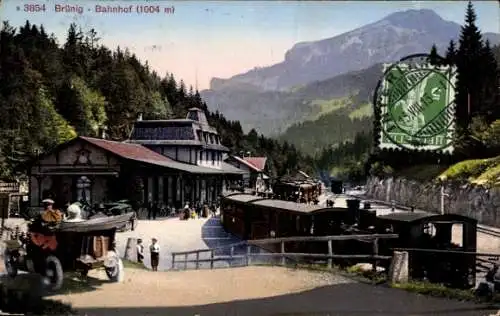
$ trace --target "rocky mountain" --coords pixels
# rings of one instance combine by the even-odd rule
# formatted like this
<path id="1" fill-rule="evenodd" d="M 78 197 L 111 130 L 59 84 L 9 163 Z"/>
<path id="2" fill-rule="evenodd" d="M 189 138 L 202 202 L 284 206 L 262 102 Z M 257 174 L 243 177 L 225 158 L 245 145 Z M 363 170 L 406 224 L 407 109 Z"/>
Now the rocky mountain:
<path id="1" fill-rule="evenodd" d="M 283 62 L 267 67 L 255 69 L 228 79 L 212 78 L 210 89 L 201 92 L 210 109 L 222 111 L 229 119 L 239 119 L 246 130 L 254 128 L 265 134 L 276 134 L 281 132 L 288 126 L 300 120 L 311 113 L 307 100 L 297 96 L 295 92 L 312 83 L 316 81 L 320 81 L 351 72 L 368 68 L 375 64 L 394 61 L 411 54 L 427 52 L 434 43 L 443 52 L 451 39 L 457 39 L 461 26 L 456 23 L 444 20 L 432 10 L 425 9 L 421 10 L 410 10 L 394 13 L 381 20 L 340 35 L 319 41 L 299 43 L 286 52 Z M 494 44 L 500 43 L 500 34 L 486 33 L 485 36 Z M 317 98 L 313 95 L 308 95 L 306 99 Z"/>

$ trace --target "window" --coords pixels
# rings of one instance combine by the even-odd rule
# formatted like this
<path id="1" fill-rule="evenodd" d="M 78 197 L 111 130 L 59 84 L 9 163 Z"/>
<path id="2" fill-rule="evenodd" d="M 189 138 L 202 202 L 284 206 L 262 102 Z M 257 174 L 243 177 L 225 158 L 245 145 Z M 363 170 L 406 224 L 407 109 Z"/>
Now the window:
<path id="1" fill-rule="evenodd" d="M 199 156 L 199 160 L 202 161 L 203 159 L 203 151 L 200 151 Z"/>
<path id="2" fill-rule="evenodd" d="M 209 153 L 210 152 L 206 151 L 205 160 L 208 161 L 209 159 Z"/>
<path id="3" fill-rule="evenodd" d="M 91 202 L 91 182 L 89 178 L 85 176 L 83 176 L 77 179 L 77 201 L 82 202 L 88 203 L 90 206 Z"/>
<path id="4" fill-rule="evenodd" d="M 212 157 L 212 165 L 216 164 L 215 163 L 215 159 L 216 153 L 212 151 L 211 155 Z"/>

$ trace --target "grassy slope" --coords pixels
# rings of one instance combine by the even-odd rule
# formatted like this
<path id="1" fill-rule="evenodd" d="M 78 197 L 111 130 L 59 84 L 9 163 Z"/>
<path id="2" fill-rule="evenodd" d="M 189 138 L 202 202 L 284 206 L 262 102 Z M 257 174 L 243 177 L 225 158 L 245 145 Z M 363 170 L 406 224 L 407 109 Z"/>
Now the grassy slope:
<path id="1" fill-rule="evenodd" d="M 373 114 L 373 107 L 372 105 L 367 103 L 362 105 L 356 109 L 352 111 L 349 115 L 349 118 L 353 119 L 357 118 L 360 119 L 366 117 L 371 117 Z"/>
<path id="2" fill-rule="evenodd" d="M 481 159 L 465 160 L 450 166 L 434 165 L 417 165 L 406 169 L 400 170 L 395 172 L 394 176 L 423 181 L 428 181 L 440 179 L 467 181 L 470 183 L 475 184 L 500 185 L 500 156 L 487 159 Z"/>
<path id="3" fill-rule="evenodd" d="M 439 178 L 444 179 L 444 178 L 449 179 L 466 180 L 472 183 L 479 184 L 492 184 L 496 185 L 500 184 L 499 177 L 500 179 L 500 156 L 491 158 L 483 159 L 465 160 L 449 167 L 449 168 L 439 175 Z"/>
<path id="4" fill-rule="evenodd" d="M 343 98 L 326 100 L 314 100 L 309 103 L 312 109 L 312 113 L 305 118 L 304 121 L 314 121 L 318 119 L 322 116 L 336 111 L 346 107 L 352 104 L 352 101 L 347 96 Z"/>

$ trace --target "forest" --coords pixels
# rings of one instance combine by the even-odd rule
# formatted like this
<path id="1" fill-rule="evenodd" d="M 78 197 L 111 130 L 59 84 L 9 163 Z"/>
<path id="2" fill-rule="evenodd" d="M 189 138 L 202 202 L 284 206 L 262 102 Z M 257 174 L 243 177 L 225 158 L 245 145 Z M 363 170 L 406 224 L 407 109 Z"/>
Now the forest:
<path id="1" fill-rule="evenodd" d="M 12 179 L 25 174 L 26 162 L 64 142 L 77 136 L 101 137 L 104 131 L 108 139 L 122 141 L 128 137 L 133 123 L 140 113 L 146 119 L 184 118 L 188 108 L 199 107 L 205 111 L 210 124 L 217 128 L 225 145 L 234 153 L 249 152 L 253 155 L 264 155 L 268 157 L 271 176 L 282 175 L 299 169 L 312 173 L 313 160 L 307 156 L 300 153 L 294 146 L 258 135 L 253 131 L 245 135 L 239 122 L 227 120 L 221 113 L 210 113 L 199 93 L 171 74 L 158 74 L 145 62 L 141 61 L 126 49 L 120 48 L 113 50 L 101 44 L 96 29 L 82 30 L 75 23 L 69 26 L 65 42 L 61 43 L 41 25 L 32 25 L 29 21 L 17 28 L 4 21 L 0 34 L 0 164 L 0 178 Z"/>
<path id="2" fill-rule="evenodd" d="M 466 10 L 465 19 L 458 42 L 450 41 L 447 51 L 445 56 L 438 56 L 435 45 L 429 50 L 429 63 L 437 65 L 451 65 L 457 67 L 457 81 L 455 86 L 456 94 L 455 98 L 456 106 L 456 131 L 454 137 L 454 151 L 452 155 L 437 152 L 400 150 L 381 150 L 377 148 L 380 130 L 380 113 L 375 109 L 373 119 L 373 132 L 369 135 L 362 133 L 357 136 L 354 141 L 342 144 L 339 148 L 325 148 L 316 159 L 319 169 L 325 169 L 332 170 L 332 167 L 342 167 L 341 174 L 344 178 L 355 179 L 366 177 L 369 173 L 379 175 L 389 175 L 395 171 L 421 164 L 441 165 L 445 166 L 468 159 L 479 159 L 500 156 L 500 46 L 491 47 L 488 41 L 483 40 L 482 35 L 476 24 L 477 17 L 472 3 L 469 2 Z M 371 136 L 371 142 L 366 140 Z"/>

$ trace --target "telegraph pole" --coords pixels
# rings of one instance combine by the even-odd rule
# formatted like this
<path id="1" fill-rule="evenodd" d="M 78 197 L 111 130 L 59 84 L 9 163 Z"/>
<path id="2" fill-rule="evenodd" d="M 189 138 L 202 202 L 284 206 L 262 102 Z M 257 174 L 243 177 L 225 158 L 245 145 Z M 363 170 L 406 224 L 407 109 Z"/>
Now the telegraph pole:
<path id="1" fill-rule="evenodd" d="M 441 199 L 440 204 L 441 214 L 444 215 L 445 213 L 445 209 L 444 205 L 445 201 L 445 197 L 447 197 L 450 195 L 445 193 L 445 188 L 444 183 L 441 183 L 441 188 L 440 197 Z"/>

